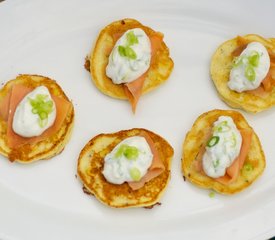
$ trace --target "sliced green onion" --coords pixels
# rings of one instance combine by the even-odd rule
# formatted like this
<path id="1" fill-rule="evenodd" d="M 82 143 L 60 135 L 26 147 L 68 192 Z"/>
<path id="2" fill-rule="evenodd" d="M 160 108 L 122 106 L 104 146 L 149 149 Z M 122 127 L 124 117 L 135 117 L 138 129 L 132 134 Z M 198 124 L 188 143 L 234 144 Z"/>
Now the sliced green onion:
<path id="1" fill-rule="evenodd" d="M 256 77 L 256 74 L 254 68 L 250 65 L 248 65 L 245 69 L 245 77 L 250 81 L 254 81 Z"/>
<path id="2" fill-rule="evenodd" d="M 125 57 L 126 57 L 125 48 L 124 46 L 119 45 L 118 47 L 118 51 L 120 55 L 120 56 Z"/>
<path id="3" fill-rule="evenodd" d="M 214 169 L 215 168 L 217 168 L 219 166 L 220 162 L 220 160 L 218 158 L 217 160 L 213 162 Z"/>
<path id="4" fill-rule="evenodd" d="M 249 57 L 248 55 L 248 58 L 249 64 L 253 66 L 253 67 L 257 67 L 259 64 L 260 54 L 256 51 L 252 51 L 250 55 Z"/>
<path id="5" fill-rule="evenodd" d="M 233 67 L 237 67 L 241 65 L 242 63 L 243 65 L 243 58 L 244 60 L 243 56 L 238 56 L 240 57 L 235 57 L 233 60 Z"/>
<path id="6" fill-rule="evenodd" d="M 34 99 L 29 98 L 29 102 L 32 107 L 32 113 L 34 114 L 38 114 L 39 117 L 38 122 L 38 123 L 41 128 L 45 126 L 47 124 L 48 120 L 48 116 L 53 110 L 53 101 L 51 100 L 46 101 L 48 95 L 44 94 L 37 94 Z"/>
<path id="7" fill-rule="evenodd" d="M 131 47 L 127 46 L 125 47 L 120 45 L 118 46 L 118 50 L 119 54 L 123 57 L 126 57 L 130 59 L 136 59 L 137 57 L 137 56 L 135 52 Z"/>
<path id="8" fill-rule="evenodd" d="M 134 168 L 136 167 L 132 168 L 130 171 L 130 175 L 131 177 L 134 181 L 139 181 L 141 178 L 141 173 L 138 168 Z"/>
<path id="9" fill-rule="evenodd" d="M 139 152 L 138 148 L 126 144 L 122 144 L 117 151 L 115 155 L 116 159 L 117 158 L 124 156 L 129 160 L 136 160 L 138 158 Z"/>
<path id="10" fill-rule="evenodd" d="M 222 121 L 222 122 L 218 124 L 218 125 L 214 127 L 214 131 L 223 132 L 228 132 L 231 128 L 232 127 L 228 126 L 228 122 L 226 121 Z"/>
<path id="11" fill-rule="evenodd" d="M 251 163 L 245 163 L 243 167 L 243 169 L 247 172 L 249 172 L 253 170 L 253 167 Z"/>
<path id="12" fill-rule="evenodd" d="M 129 146 L 125 149 L 124 154 L 124 155 L 127 159 L 132 160 L 136 160 L 138 158 L 139 152 L 138 148 L 137 148 L 133 146 Z"/>
<path id="13" fill-rule="evenodd" d="M 209 193 L 209 197 L 212 198 L 216 197 L 215 196 L 215 191 L 214 193 L 213 191 Z"/>
<path id="14" fill-rule="evenodd" d="M 136 53 L 135 52 L 131 47 L 127 46 L 125 47 L 125 51 L 126 57 L 127 57 L 131 59 L 136 59 L 137 57 Z"/>
<path id="15" fill-rule="evenodd" d="M 40 112 L 39 115 L 40 119 L 43 120 L 47 118 L 48 116 L 49 115 L 45 112 Z"/>
<path id="16" fill-rule="evenodd" d="M 48 122 L 48 118 L 44 119 L 43 120 L 39 118 L 38 121 L 40 127 L 43 128 L 45 125 L 46 127 L 46 125 Z"/>
<path id="17" fill-rule="evenodd" d="M 133 31 L 129 31 L 131 32 L 128 32 L 126 36 L 128 45 L 129 46 L 133 45 L 138 43 L 138 39 L 136 35 L 135 35 Z"/>
<path id="18" fill-rule="evenodd" d="M 243 166 L 242 171 L 241 169 L 242 174 L 245 178 L 249 178 L 251 174 L 251 172 L 252 172 L 254 168 L 252 164 L 250 163 L 245 163 Z"/>
<path id="19" fill-rule="evenodd" d="M 212 147 L 216 145 L 219 141 L 220 137 L 219 139 L 219 136 L 213 136 L 208 140 L 207 145 L 208 147 Z"/>
<path id="20" fill-rule="evenodd" d="M 124 144 L 122 144 L 118 149 L 115 155 L 116 158 L 118 158 L 122 156 L 124 152 L 126 147 L 128 146 Z"/>

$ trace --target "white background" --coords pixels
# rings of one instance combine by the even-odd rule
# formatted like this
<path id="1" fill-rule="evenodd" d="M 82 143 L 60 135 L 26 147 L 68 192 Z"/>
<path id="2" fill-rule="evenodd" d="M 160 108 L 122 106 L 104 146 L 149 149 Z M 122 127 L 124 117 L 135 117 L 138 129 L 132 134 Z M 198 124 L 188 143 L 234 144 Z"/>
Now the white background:
<path id="1" fill-rule="evenodd" d="M 209 192 L 183 181 L 181 170 L 182 143 L 186 134 L 197 117 L 202 113 L 216 108 L 229 109 L 219 98 L 209 75 L 209 68 L 211 56 L 219 44 L 239 34 L 256 33 L 266 37 L 275 37 L 275 28 L 274 1 L 222 1 L 140 0 L 130 1 L 46 0 L 31 0 L 27 1 L 10 0 L 0 3 L 0 83 L 4 83 L 20 74 L 39 74 L 55 79 L 60 84 L 75 106 L 75 126 L 71 140 L 62 154 L 49 161 L 42 161 L 28 165 L 11 163 L 4 158 L 0 157 L 0 239 L 99 239 L 106 237 L 113 239 L 166 239 L 170 237 L 177 239 L 194 239 L 203 237 L 215 239 L 265 239 L 275 234 L 275 191 L 274 108 L 255 115 L 243 113 L 260 138 L 266 155 L 267 166 L 263 175 L 250 187 L 242 193 L 232 196 L 223 196 L 216 194 L 213 199 L 208 196 Z M 103 132 L 113 132 L 134 127 L 143 127 L 158 133 L 169 141 L 175 150 L 172 168 L 172 177 L 168 187 L 161 201 L 162 205 L 149 210 L 143 209 L 111 209 L 102 205 L 94 198 L 83 193 L 80 181 L 75 177 L 78 155 L 84 145 L 94 136 Z M 133 115 L 128 102 L 109 98 L 97 90 L 83 66 L 85 57 L 90 51 L 101 29 L 109 23 L 127 17 L 134 18 L 158 31 L 163 32 L 175 66 L 171 76 L 167 82 L 156 90 L 142 97 L 138 105 L 137 112 Z"/>

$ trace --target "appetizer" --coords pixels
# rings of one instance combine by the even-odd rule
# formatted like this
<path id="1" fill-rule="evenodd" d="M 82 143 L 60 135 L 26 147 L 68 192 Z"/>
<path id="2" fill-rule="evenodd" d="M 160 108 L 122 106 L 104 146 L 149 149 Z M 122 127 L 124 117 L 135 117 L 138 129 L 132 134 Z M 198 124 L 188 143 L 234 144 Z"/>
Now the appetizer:
<path id="1" fill-rule="evenodd" d="M 171 161 L 174 151 L 167 141 L 158 135 L 148 130 L 135 128 L 130 130 L 125 130 L 109 134 L 101 134 L 96 136 L 88 142 L 81 152 L 78 161 L 78 174 L 88 192 L 94 195 L 98 200 L 107 205 L 116 208 L 143 207 L 149 207 L 157 204 L 168 183 L 170 176 L 170 171 Z"/>
<path id="2" fill-rule="evenodd" d="M 72 104 L 60 87 L 55 81 L 43 76 L 33 75 L 20 75 L 15 79 L 7 82 L 0 91 L 0 126 L 1 130 L 0 137 L 0 153 L 11 161 L 17 161 L 23 163 L 28 163 L 43 159 L 48 159 L 61 152 L 64 148 L 70 137 L 73 125 L 74 117 L 74 109 Z"/>
<path id="3" fill-rule="evenodd" d="M 230 110 L 213 110 L 200 115 L 186 136 L 183 146 L 182 169 L 183 175 L 194 184 L 204 188 L 209 188 L 224 194 L 234 194 L 246 188 L 250 185 L 261 175 L 265 168 L 265 157 L 259 140 L 254 130 L 250 127 L 245 119 L 239 112 Z"/>
<path id="4" fill-rule="evenodd" d="M 275 104 L 275 39 L 273 38 L 266 39 L 258 35 L 250 34 L 251 35 L 239 36 L 224 43 L 217 49 L 212 58 L 210 71 L 212 79 L 221 98 L 231 107 L 244 109 L 246 111 L 256 113 L 271 107 Z"/>
<path id="5" fill-rule="evenodd" d="M 90 55 L 86 60 L 85 66 L 91 73 L 92 79 L 99 90 L 110 97 L 121 99 L 127 99 L 131 104 L 133 113 L 135 112 L 138 101 L 141 95 L 154 89 L 167 80 L 173 68 L 173 62 L 169 55 L 169 50 L 163 40 L 163 34 L 143 25 L 139 22 L 133 19 L 124 19 L 119 21 L 116 21 L 107 26 L 101 31 L 97 40 L 95 46 Z"/>

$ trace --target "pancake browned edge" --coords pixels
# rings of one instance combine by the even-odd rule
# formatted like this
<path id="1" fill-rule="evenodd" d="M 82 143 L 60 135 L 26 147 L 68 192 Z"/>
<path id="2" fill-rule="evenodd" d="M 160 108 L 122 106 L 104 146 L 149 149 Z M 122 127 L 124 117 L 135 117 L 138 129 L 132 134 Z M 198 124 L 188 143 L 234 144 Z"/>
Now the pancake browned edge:
<path id="1" fill-rule="evenodd" d="M 273 87 L 272 92 L 265 97 L 257 96 L 252 93 L 247 92 L 243 92 L 239 93 L 230 89 L 227 85 L 228 82 L 233 60 L 232 52 L 239 47 L 238 41 L 238 37 L 234 38 L 225 42 L 220 46 L 218 48 L 212 57 L 210 71 L 211 77 L 213 81 L 221 99 L 227 103 L 230 107 L 243 109 L 246 111 L 256 113 L 262 111 L 271 107 L 275 105 L 275 87 Z M 256 41 L 263 44 L 267 49 L 275 54 L 275 39 L 273 38 L 266 39 L 260 36 L 253 34 L 249 34 L 241 37 L 250 42 Z"/>
<path id="2" fill-rule="evenodd" d="M 100 201 L 106 205 L 116 208 L 143 207 L 151 206 L 157 203 L 166 188 L 170 178 L 170 173 L 171 161 L 174 153 L 173 149 L 167 141 L 158 135 L 145 129 L 134 128 L 130 130 L 125 130 L 109 134 L 101 134 L 96 136 L 88 142 L 81 152 L 78 161 L 78 173 L 86 189 Z M 153 141 L 161 159 L 165 167 L 165 171 L 158 176 L 148 182 L 141 188 L 137 190 L 132 190 L 127 183 L 125 183 L 118 185 L 110 183 L 103 176 L 102 172 L 104 165 L 104 158 L 108 153 L 112 151 L 114 147 L 126 138 L 137 135 L 142 131 L 145 131 L 150 136 Z"/>
<path id="3" fill-rule="evenodd" d="M 155 33 L 155 31 L 148 27 L 143 25 L 139 22 L 133 19 L 123 19 L 112 23 L 107 26 L 101 31 L 97 40 L 94 48 L 90 54 L 90 72 L 93 80 L 97 88 L 103 93 L 111 97 L 121 99 L 127 99 L 125 93 L 121 84 L 114 84 L 111 79 L 107 77 L 106 72 L 106 68 L 109 60 L 109 55 L 115 44 L 115 39 L 111 36 L 116 35 L 121 35 L 125 32 L 130 29 L 137 28 L 141 28 L 147 35 L 149 37 Z M 165 43 L 162 41 L 160 48 L 157 52 L 152 58 L 150 67 L 148 71 L 147 76 L 144 83 L 142 93 L 146 93 L 154 89 L 167 80 L 173 68 L 174 64 L 172 60 L 169 56 L 169 50 Z M 89 64 L 85 65 L 89 67 Z"/>
<path id="4" fill-rule="evenodd" d="M 39 160 L 45 159 L 49 159 L 58 154 L 63 150 L 66 144 L 69 140 L 71 135 L 72 130 L 74 121 L 74 109 L 72 104 L 65 119 L 61 127 L 55 134 L 48 138 L 42 141 L 38 142 L 34 144 L 25 144 L 15 149 L 8 148 L 7 139 L 7 122 L 0 118 L 0 126 L 1 130 L 0 135 L 0 153 L 6 157 L 11 161 L 16 161 L 22 163 L 30 163 Z M 16 79 L 8 81 L 0 91 L 0 101 L 8 94 L 14 84 L 22 84 L 28 87 L 33 88 L 37 87 L 42 85 L 47 87 L 52 95 L 60 97 L 65 99 L 70 102 L 70 101 L 61 88 L 55 81 L 49 78 L 37 75 L 19 75 Z"/>
<path id="5" fill-rule="evenodd" d="M 183 145 L 182 168 L 183 175 L 191 182 L 200 187 L 214 190 L 223 194 L 233 194 L 243 190 L 253 183 L 262 173 L 265 168 L 265 157 L 258 137 L 252 128 L 248 124 L 244 117 L 239 112 L 231 110 L 213 110 L 200 115 L 197 119 L 190 130 L 187 134 Z M 217 120 L 219 116 L 230 116 L 234 121 L 238 129 L 249 129 L 253 131 L 251 145 L 247 156 L 243 165 L 250 164 L 253 166 L 252 170 L 248 171 L 244 168 L 241 169 L 239 176 L 236 181 L 228 185 L 224 185 L 196 170 L 196 158 L 203 143 L 207 140 L 206 138 L 208 133 L 212 128 L 213 123 Z"/>

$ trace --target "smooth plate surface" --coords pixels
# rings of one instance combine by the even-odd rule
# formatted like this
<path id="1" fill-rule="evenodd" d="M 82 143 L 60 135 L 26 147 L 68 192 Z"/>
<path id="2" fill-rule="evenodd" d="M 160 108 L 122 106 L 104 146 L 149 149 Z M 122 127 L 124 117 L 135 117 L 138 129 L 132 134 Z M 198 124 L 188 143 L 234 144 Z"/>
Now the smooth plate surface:
<path id="1" fill-rule="evenodd" d="M 24 240 L 45 239 L 144 239 L 159 238 L 194 239 L 206 236 L 210 239 L 265 239 L 275 234 L 275 169 L 274 126 L 275 108 L 256 115 L 243 113 L 260 138 L 266 155 L 266 169 L 262 177 L 249 188 L 243 192 L 234 196 L 223 196 L 216 194 L 214 198 L 208 197 L 209 191 L 203 190 L 183 181 L 180 168 L 182 145 L 185 135 L 199 114 L 215 108 L 229 109 L 219 98 L 209 76 L 210 59 L 216 48 L 223 42 L 240 34 L 255 33 L 268 37 L 274 37 L 274 1 L 203 1 L 159 0 L 119 1 L 35 0 L 24 1 L 16 0 L 8 0 L 0 3 L 0 83 L 2 84 L 21 73 L 45 75 L 58 81 L 75 106 L 75 126 L 72 138 L 62 154 L 49 161 L 42 161 L 29 165 L 11 163 L 1 157 L 0 164 L 0 239 L 20 239 Z M 113 132 L 134 127 L 140 127 L 149 129 L 164 137 L 176 149 L 172 166 L 172 178 L 162 199 L 162 205 L 150 210 L 142 209 L 118 210 L 105 207 L 96 200 L 82 192 L 80 181 L 75 178 L 78 154 L 89 139 L 102 132 Z M 112 21 L 127 17 L 134 18 L 156 30 L 163 32 L 175 66 L 170 79 L 158 89 L 142 97 L 135 116 L 131 112 L 130 106 L 126 101 L 116 100 L 105 96 L 97 90 L 83 66 L 85 57 L 89 52 L 101 29 Z"/>

